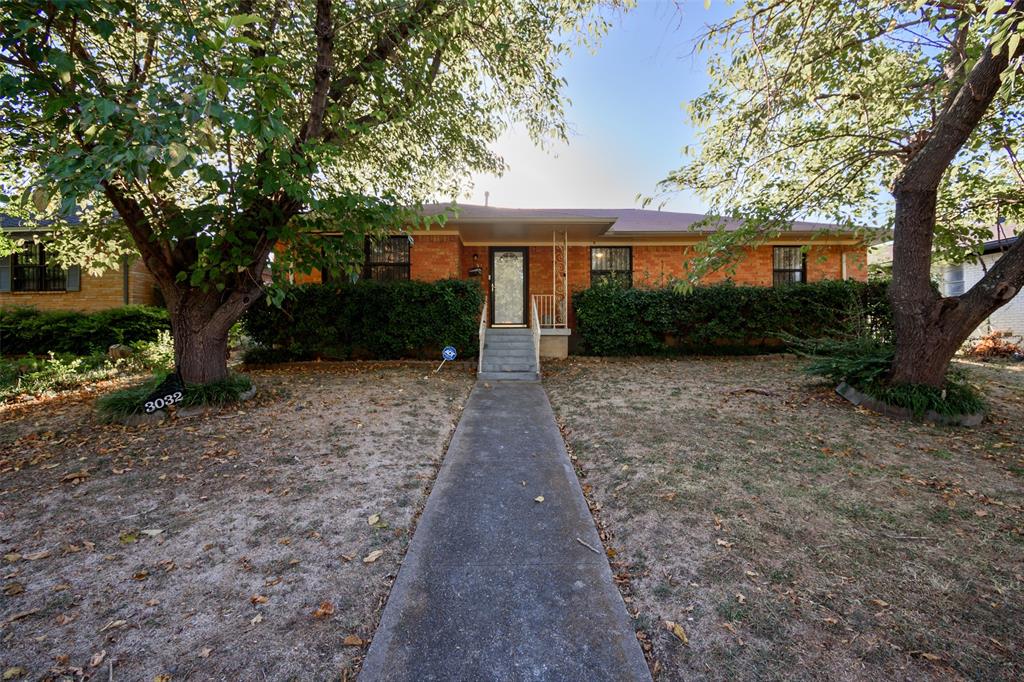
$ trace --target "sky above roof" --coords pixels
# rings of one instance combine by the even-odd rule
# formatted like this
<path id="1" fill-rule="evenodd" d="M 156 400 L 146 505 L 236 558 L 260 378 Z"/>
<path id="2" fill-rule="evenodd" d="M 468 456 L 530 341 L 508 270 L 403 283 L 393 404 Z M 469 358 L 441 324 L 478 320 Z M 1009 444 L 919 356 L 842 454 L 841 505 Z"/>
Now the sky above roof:
<path id="1" fill-rule="evenodd" d="M 657 182 L 682 163 L 682 146 L 695 143 L 694 131 L 686 125 L 682 104 L 700 95 L 708 85 L 704 56 L 693 53 L 694 42 L 706 25 L 728 16 L 735 9 L 718 0 L 705 10 L 703 0 L 639 0 L 636 9 L 613 18 L 613 25 L 595 54 L 582 48 L 564 65 L 561 73 L 567 80 L 569 141 L 546 150 L 538 148 L 521 128 L 509 131 L 493 146 L 510 167 L 504 176 L 474 175 L 474 188 L 463 202 L 484 204 L 484 191 L 490 191 L 490 205 L 518 208 L 637 208 L 636 194 L 654 194 Z M 706 208 L 695 195 L 683 192 L 671 197 L 664 208 L 675 211 L 703 212 Z"/>

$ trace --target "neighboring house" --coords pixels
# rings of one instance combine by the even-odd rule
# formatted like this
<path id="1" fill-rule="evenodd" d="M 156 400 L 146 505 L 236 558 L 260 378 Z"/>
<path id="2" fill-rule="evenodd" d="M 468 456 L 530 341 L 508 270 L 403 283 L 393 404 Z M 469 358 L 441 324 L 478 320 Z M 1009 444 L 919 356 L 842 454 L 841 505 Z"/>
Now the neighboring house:
<path id="1" fill-rule="evenodd" d="M 453 215 L 448 204 L 427 206 L 427 214 L 448 213 L 450 217 L 442 227 L 393 237 L 367 244 L 364 277 L 383 280 L 410 279 L 430 281 L 447 278 L 479 279 L 488 297 L 488 327 L 533 327 L 532 310 L 536 306 L 542 356 L 565 356 L 575 320 L 570 294 L 606 277 L 616 277 L 633 286 L 661 286 L 684 277 L 687 262 L 696 256 L 692 248 L 715 226 L 695 226 L 704 215 L 646 210 L 511 209 L 461 204 Z M 829 225 L 797 222 L 789 232 L 761 246 L 745 249 L 732 274 L 720 271 L 707 274 L 701 281 L 708 284 L 729 280 L 740 285 L 766 286 L 831 279 L 867 280 L 866 245 L 852 234 L 817 234 Z M 320 272 L 294 277 L 298 283 L 325 281 Z M 729 222 L 725 229 L 736 229 L 738 224 Z"/>
<path id="2" fill-rule="evenodd" d="M 26 221 L 0 214 L 0 225 L 8 237 L 25 240 L 22 249 L 13 255 L 0 258 L 0 308 L 33 307 L 42 310 L 61 310 L 90 312 L 132 304 L 156 305 L 158 298 L 154 280 L 140 259 L 125 260 L 119 269 L 110 270 L 99 276 L 88 275 L 77 266 L 64 268 L 54 263 L 47 245 L 48 225 L 46 221 Z"/>
<path id="3" fill-rule="evenodd" d="M 1001 226 L 993 229 L 990 239 L 981 245 L 981 254 L 973 260 L 957 264 L 935 261 L 932 267 L 932 277 L 943 296 L 959 296 L 975 285 L 1001 256 L 1001 254 L 1020 238 L 1011 227 Z M 998 309 L 975 330 L 971 337 L 976 339 L 993 331 L 1006 331 L 1016 336 L 1024 336 L 1024 297 L 1019 294 L 1004 306 Z M 880 272 L 891 273 L 892 253 L 892 241 L 871 248 L 869 255 L 870 268 Z"/>

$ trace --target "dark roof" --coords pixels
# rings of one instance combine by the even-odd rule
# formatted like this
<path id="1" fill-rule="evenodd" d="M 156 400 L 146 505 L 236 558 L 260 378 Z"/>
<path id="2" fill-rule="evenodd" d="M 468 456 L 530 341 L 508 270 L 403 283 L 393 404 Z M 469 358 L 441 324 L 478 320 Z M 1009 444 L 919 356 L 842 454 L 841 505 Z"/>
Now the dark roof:
<path id="1" fill-rule="evenodd" d="M 45 230 L 50 229 L 53 225 L 55 221 L 51 219 L 43 219 L 39 220 L 31 219 L 24 219 L 0 213 L 0 226 L 3 230 L 14 231 Z M 76 214 L 64 219 L 70 224 L 75 225 L 79 224 L 79 218 Z"/>
<path id="2" fill-rule="evenodd" d="M 437 203 L 424 205 L 423 214 L 431 216 L 447 214 L 451 223 L 476 222 L 576 222 L 609 223 L 608 235 L 618 234 L 685 233 L 695 231 L 712 232 L 724 225 L 725 230 L 737 230 L 741 225 L 741 221 L 729 220 L 722 221 L 708 220 L 706 224 L 697 225 L 709 217 L 703 214 L 627 208 L 621 209 L 521 209 L 450 203 Z M 794 221 L 791 226 L 794 231 L 807 232 L 838 229 L 837 225 L 820 222 Z"/>
<path id="3" fill-rule="evenodd" d="M 1000 224 L 992 228 L 991 233 L 992 239 L 983 243 L 983 254 L 988 254 L 1003 251 L 1007 249 L 1015 243 L 1019 237 L 1018 233 L 1021 228 L 1014 226 Z"/>

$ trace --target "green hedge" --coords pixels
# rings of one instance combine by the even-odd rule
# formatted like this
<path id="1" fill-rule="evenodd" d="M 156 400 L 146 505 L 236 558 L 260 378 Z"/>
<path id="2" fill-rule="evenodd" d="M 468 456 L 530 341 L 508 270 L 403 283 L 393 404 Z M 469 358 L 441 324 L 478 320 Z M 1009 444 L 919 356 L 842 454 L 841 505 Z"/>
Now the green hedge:
<path id="1" fill-rule="evenodd" d="M 615 356 L 689 353 L 754 353 L 785 349 L 785 338 L 820 338 L 848 332 L 857 327 L 868 327 L 872 335 L 882 340 L 890 340 L 892 332 L 891 313 L 885 283 L 864 283 L 848 281 L 825 281 L 817 283 L 779 287 L 757 287 L 726 284 L 696 287 L 686 292 L 672 288 L 654 289 L 631 289 L 611 283 L 598 285 L 574 294 L 574 305 L 582 352 L 597 355 Z"/>
<path id="2" fill-rule="evenodd" d="M 249 310 L 244 319 L 245 330 L 257 347 L 246 356 L 250 362 L 264 362 L 314 358 L 353 359 L 438 358 L 444 345 L 455 345 L 461 358 L 474 357 L 477 351 L 479 317 L 483 299 L 479 283 L 473 281 L 443 280 L 432 283 L 413 281 L 313 284 L 289 288 L 281 307 L 259 304 Z"/>
<path id="3" fill-rule="evenodd" d="M 107 350 L 113 344 L 156 340 L 159 331 L 170 331 L 169 315 L 165 309 L 143 306 L 126 306 L 93 313 L 65 312 L 61 311 L 45 312 L 30 308 L 17 308 L 0 310 L 0 351 L 5 355 L 65 353 L 83 356 Z"/>

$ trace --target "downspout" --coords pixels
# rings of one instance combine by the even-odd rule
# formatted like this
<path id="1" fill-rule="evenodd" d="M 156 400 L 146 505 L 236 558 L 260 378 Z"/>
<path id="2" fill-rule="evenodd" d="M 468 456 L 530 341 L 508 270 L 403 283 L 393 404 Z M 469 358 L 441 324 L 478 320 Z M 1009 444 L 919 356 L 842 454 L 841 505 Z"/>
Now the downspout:
<path id="1" fill-rule="evenodd" d="M 841 277 L 844 282 L 848 279 L 847 270 L 847 254 L 844 250 L 841 253 Z"/>
<path id="2" fill-rule="evenodd" d="M 130 301 L 129 276 L 128 257 L 123 255 L 121 265 L 122 271 L 123 305 L 129 305 Z"/>

